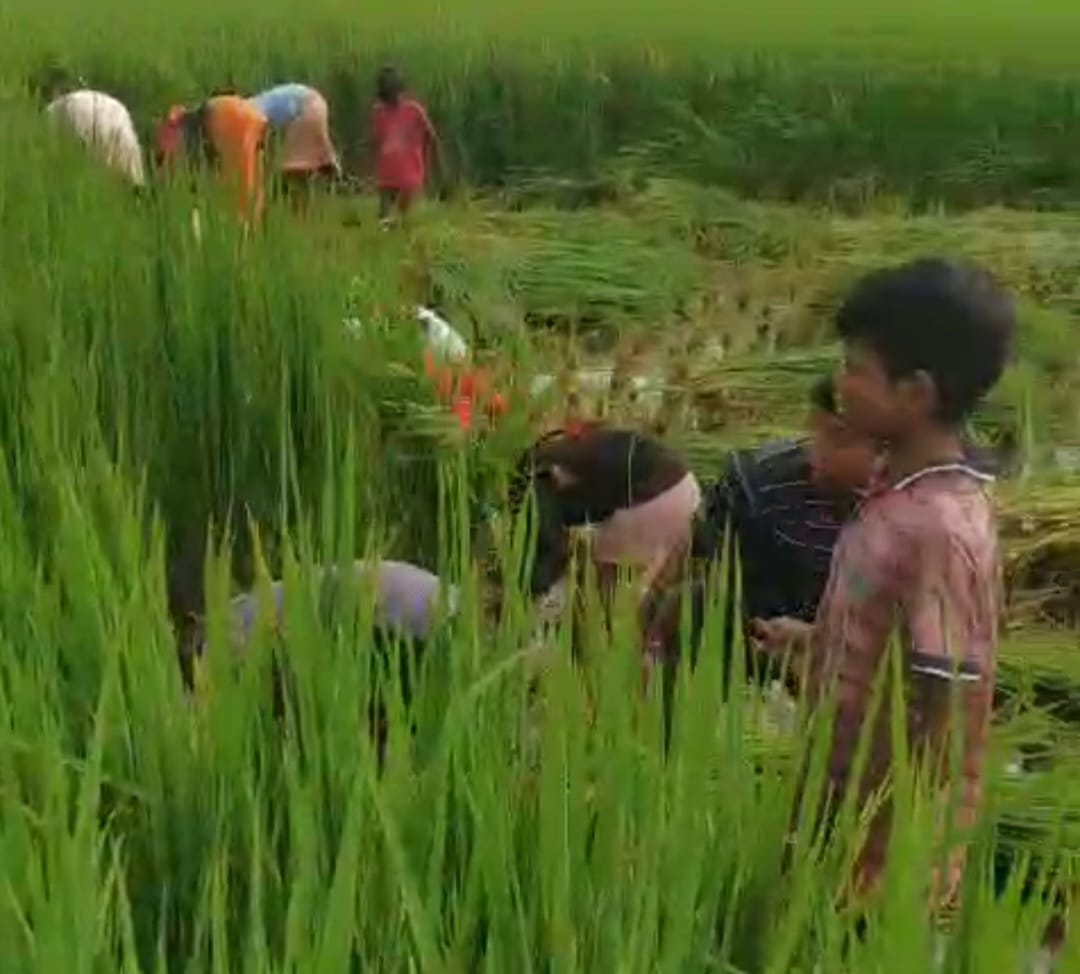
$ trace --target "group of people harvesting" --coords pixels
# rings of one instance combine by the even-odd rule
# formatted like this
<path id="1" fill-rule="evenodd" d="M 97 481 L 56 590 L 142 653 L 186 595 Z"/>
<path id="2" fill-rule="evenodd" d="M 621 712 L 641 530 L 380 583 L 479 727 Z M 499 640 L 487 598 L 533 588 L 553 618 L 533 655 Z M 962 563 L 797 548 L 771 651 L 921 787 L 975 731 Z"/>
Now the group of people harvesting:
<path id="1" fill-rule="evenodd" d="M 519 460 L 510 496 L 510 513 L 527 512 L 535 545 L 522 586 L 541 620 L 555 593 L 577 594 L 589 572 L 610 618 L 619 581 L 629 576 L 638 600 L 637 632 L 646 674 L 670 685 L 679 665 L 693 665 L 705 622 L 702 579 L 722 558 L 725 537 L 733 538 L 741 571 L 742 611 L 720 641 L 726 654 L 747 646 L 753 671 L 786 663 L 785 679 L 819 702 L 836 693 L 823 811 L 828 815 L 851 788 L 862 808 L 881 798 L 853 871 L 852 888 L 858 897 L 874 893 L 886 863 L 892 811 L 888 795 L 893 758 L 889 715 L 872 720 L 867 763 L 856 777 L 856 756 L 876 680 L 895 635 L 900 641 L 909 750 L 925 767 L 946 777 L 953 746 L 959 739 L 960 769 L 949 827 L 956 839 L 945 869 L 926 879 L 936 908 L 955 902 L 965 866 L 965 836 L 978 816 L 984 781 L 1002 600 L 1001 566 L 990 487 L 998 460 L 973 448 L 964 435 L 965 421 L 1003 373 L 1017 329 L 1014 302 L 986 270 L 966 262 L 928 258 L 871 273 L 856 284 L 837 312 L 835 324 L 844 348 L 843 364 L 812 389 L 807 436 L 734 453 L 711 481 L 701 482 L 678 452 L 650 435 L 601 423 L 579 423 L 543 434 Z M 312 88 L 290 83 L 247 98 L 225 93 L 169 110 L 155 133 L 155 158 L 161 166 L 183 157 L 217 167 L 235 183 L 244 213 L 257 214 L 263 201 L 262 155 L 271 129 L 283 133 L 277 165 L 285 179 L 302 182 L 341 174 L 341 162 L 330 137 L 326 100 Z M 381 217 L 406 211 L 421 191 L 438 137 L 422 104 L 407 96 L 399 72 L 387 67 L 379 72 L 370 123 Z M 374 584 L 374 646 L 403 643 L 420 663 L 443 627 L 456 625 L 458 591 L 423 567 L 395 561 L 361 561 L 353 578 Z M 79 89 L 53 99 L 48 111 L 64 117 L 137 186 L 146 180 L 139 141 L 125 106 L 101 93 Z M 201 563 L 172 566 L 169 604 L 189 681 L 206 649 Z M 258 597 L 247 593 L 232 602 L 232 642 L 242 648 L 261 613 Z M 275 582 L 270 616 L 283 628 L 284 586 Z M 492 612 L 513 578 L 490 576 Z M 692 599 L 690 633 L 681 632 L 686 598 Z M 344 581 L 337 570 L 323 573 L 330 588 Z"/>
<path id="2" fill-rule="evenodd" d="M 609 619 L 619 581 L 629 579 L 638 602 L 638 635 L 646 679 L 669 681 L 680 665 L 694 665 L 705 621 L 700 581 L 722 558 L 725 537 L 734 539 L 742 569 L 742 630 L 720 640 L 728 654 L 739 645 L 774 670 L 786 660 L 785 678 L 819 702 L 835 690 L 837 707 L 828 764 L 829 810 L 851 786 L 865 807 L 888 786 L 893 763 L 889 717 L 873 722 L 866 769 L 853 781 L 855 756 L 877 675 L 895 633 L 901 641 L 910 753 L 946 775 L 952 744 L 960 739 L 960 773 L 951 823 L 959 837 L 944 872 L 928 879 L 937 906 L 954 901 L 965 866 L 964 834 L 975 823 L 983 789 L 1002 595 L 995 515 L 988 489 L 999 465 L 995 454 L 977 451 L 964 435 L 966 420 L 1003 373 L 1017 328 L 1013 300 L 983 268 L 961 261 L 928 258 L 872 273 L 857 284 L 837 312 L 836 325 L 846 353 L 840 369 L 816 383 L 809 404 L 809 435 L 733 454 L 712 481 L 700 481 L 676 450 L 646 434 L 596 421 L 543 434 L 519 459 L 508 509 L 527 512 L 536 546 L 522 585 L 540 619 L 553 592 L 581 593 L 583 579 L 570 571 L 590 572 Z M 420 661 L 442 627 L 454 627 L 457 590 L 423 568 L 398 562 L 358 562 L 356 576 L 374 581 L 376 639 L 403 637 Z M 875 814 L 851 880 L 859 895 L 873 893 L 884 869 L 891 823 L 888 797 Z M 196 610 L 173 604 L 178 624 L 185 627 L 188 665 L 206 649 Z M 259 603 L 255 595 L 241 595 L 232 606 L 238 646 L 248 638 Z M 693 599 L 691 632 L 682 632 L 683 602 Z M 490 579 L 493 591 L 512 583 L 504 576 Z M 274 587 L 279 622 L 284 588 Z"/>
<path id="3" fill-rule="evenodd" d="M 288 82 L 247 97 L 232 93 L 216 93 L 195 105 L 175 105 L 168 109 L 154 131 L 153 161 L 158 172 L 168 172 L 181 164 L 214 169 L 237 195 L 238 206 L 245 219 L 257 219 L 265 205 L 266 151 L 273 152 L 273 167 L 286 189 L 341 178 L 344 168 L 330 133 L 328 101 L 313 86 Z M 404 215 L 425 189 L 430 163 L 441 155 L 439 138 L 424 106 L 407 93 L 402 75 L 389 65 L 378 72 L 369 125 L 370 146 L 374 156 L 371 167 L 378 194 L 380 219 L 387 222 L 396 213 Z M 126 106 L 110 94 L 81 87 L 72 90 L 63 72 L 53 72 L 41 85 L 48 115 L 65 124 L 78 138 L 137 189 L 148 184 L 148 165 L 132 116 Z"/>

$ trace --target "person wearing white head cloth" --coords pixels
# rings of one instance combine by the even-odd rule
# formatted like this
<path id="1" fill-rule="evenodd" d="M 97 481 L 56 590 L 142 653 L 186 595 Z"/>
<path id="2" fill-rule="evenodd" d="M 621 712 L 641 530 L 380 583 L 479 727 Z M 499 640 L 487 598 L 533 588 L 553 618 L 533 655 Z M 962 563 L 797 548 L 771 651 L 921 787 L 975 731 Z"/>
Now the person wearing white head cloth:
<path id="1" fill-rule="evenodd" d="M 146 185 L 145 167 L 142 148 L 130 114 L 125 105 L 114 97 L 105 93 L 88 89 L 79 89 L 56 97 L 45 107 L 49 118 L 65 123 L 83 143 L 109 166 L 121 174 L 134 186 L 142 187 Z"/>

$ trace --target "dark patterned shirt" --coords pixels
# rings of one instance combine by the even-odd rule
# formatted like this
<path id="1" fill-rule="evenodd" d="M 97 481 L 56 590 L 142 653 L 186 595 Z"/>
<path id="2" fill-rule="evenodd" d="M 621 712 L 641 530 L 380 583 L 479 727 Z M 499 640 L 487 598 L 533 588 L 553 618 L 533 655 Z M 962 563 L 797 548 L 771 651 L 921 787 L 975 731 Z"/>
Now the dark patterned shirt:
<path id="1" fill-rule="evenodd" d="M 705 526 L 696 554 L 719 555 L 727 516 L 738 539 L 746 615 L 765 619 L 784 615 L 812 622 L 827 581 L 832 554 L 845 516 L 854 502 L 827 494 L 812 483 L 807 443 L 799 439 L 766 443 L 755 450 L 735 452 L 729 459 L 723 478 L 706 491 Z"/>

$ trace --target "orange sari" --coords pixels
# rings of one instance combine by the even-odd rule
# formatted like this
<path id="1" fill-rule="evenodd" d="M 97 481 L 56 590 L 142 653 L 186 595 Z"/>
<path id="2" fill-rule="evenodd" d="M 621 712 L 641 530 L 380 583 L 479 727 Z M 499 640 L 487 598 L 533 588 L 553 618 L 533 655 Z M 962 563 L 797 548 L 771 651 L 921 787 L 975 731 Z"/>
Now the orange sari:
<path id="1" fill-rule="evenodd" d="M 268 124 L 266 117 L 246 99 L 236 96 L 217 96 L 206 101 L 206 134 L 220 157 L 225 178 L 235 183 L 239 197 L 239 204 L 243 213 L 258 219 L 264 205 L 264 197 L 262 147 Z"/>

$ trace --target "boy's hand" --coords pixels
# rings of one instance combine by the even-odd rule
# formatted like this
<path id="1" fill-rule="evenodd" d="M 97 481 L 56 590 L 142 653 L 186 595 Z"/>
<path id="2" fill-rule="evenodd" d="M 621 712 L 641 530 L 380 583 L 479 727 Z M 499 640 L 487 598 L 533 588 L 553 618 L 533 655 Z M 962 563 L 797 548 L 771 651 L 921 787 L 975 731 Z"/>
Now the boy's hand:
<path id="1" fill-rule="evenodd" d="M 773 656 L 782 656 L 790 650 L 798 652 L 808 643 L 813 629 L 811 624 L 789 617 L 778 617 L 770 619 L 752 619 L 750 625 L 750 631 L 753 647 L 756 651 Z"/>

